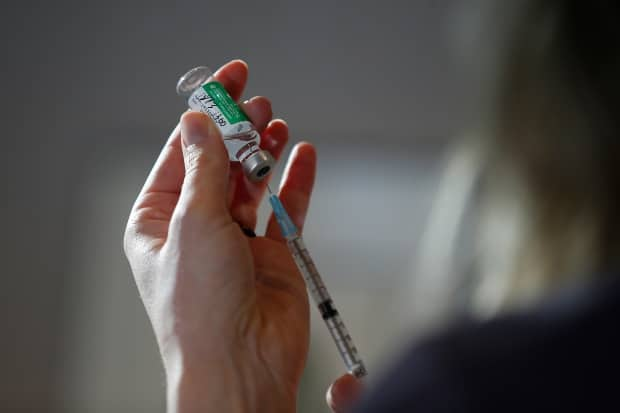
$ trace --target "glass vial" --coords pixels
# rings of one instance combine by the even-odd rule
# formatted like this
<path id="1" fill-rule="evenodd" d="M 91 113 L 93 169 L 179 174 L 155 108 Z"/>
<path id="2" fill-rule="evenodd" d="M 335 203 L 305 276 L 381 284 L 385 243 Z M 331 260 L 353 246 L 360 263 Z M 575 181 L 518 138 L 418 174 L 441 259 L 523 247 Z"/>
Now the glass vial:
<path id="1" fill-rule="evenodd" d="M 235 102 L 221 84 L 213 79 L 211 70 L 203 65 L 190 70 L 179 79 L 176 89 L 179 95 L 188 99 L 188 105 L 193 110 L 205 113 L 213 120 L 220 130 L 231 161 L 239 161 L 247 178 L 255 183 L 261 181 L 270 174 L 275 163 L 273 156 L 267 151 L 260 149 L 260 135 L 247 116 Z"/>

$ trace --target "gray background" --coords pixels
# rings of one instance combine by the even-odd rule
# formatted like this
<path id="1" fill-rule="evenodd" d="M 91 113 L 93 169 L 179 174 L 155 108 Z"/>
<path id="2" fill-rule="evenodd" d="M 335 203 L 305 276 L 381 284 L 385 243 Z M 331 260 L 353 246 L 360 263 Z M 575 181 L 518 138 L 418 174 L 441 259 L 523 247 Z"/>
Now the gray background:
<path id="1" fill-rule="evenodd" d="M 244 58 L 252 70 L 245 98 L 258 94 L 272 98 L 275 115 L 289 121 L 292 141 L 308 140 L 319 146 L 319 173 L 305 237 L 375 378 L 409 333 L 408 299 L 413 257 L 435 188 L 441 150 L 469 116 L 469 100 L 477 85 L 468 75 L 460 50 L 468 44 L 469 9 L 459 1 L 217 1 L 14 2 L 3 5 L 0 21 L 2 52 L 2 189 L 2 285 L 0 289 L 3 320 L 1 337 L 0 404 L 2 411 L 118 412 L 163 411 L 164 380 L 153 337 L 122 252 L 122 233 L 128 210 L 157 153 L 185 106 L 173 93 L 178 76 L 194 65 L 206 64 L 215 68 L 233 58 Z M 300 395 L 300 412 L 327 411 L 322 397 L 331 380 L 342 373 L 342 366 L 322 324 L 313 311 L 311 354 Z"/>

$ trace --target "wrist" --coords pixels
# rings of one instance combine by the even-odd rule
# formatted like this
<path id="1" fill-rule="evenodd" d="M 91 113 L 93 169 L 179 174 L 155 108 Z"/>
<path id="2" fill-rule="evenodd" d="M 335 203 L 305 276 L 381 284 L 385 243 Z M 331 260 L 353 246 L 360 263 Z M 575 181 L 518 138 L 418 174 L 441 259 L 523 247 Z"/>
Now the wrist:
<path id="1" fill-rule="evenodd" d="M 248 362 L 241 357 L 234 357 L 231 351 L 226 354 L 206 360 L 191 360 L 187 357 L 183 358 L 180 354 L 168 358 L 166 362 L 167 400 L 167 413 L 201 413 L 220 412 L 224 411 L 234 413 L 260 413 L 264 412 L 277 413 L 294 413 L 296 409 L 296 389 L 288 389 L 276 383 L 268 372 Z"/>

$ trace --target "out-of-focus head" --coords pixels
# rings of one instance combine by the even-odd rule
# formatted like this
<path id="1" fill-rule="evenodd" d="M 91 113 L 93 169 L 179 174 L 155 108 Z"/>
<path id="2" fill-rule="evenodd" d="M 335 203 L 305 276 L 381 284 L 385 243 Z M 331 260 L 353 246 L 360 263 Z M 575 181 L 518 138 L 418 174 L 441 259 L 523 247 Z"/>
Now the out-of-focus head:
<path id="1" fill-rule="evenodd" d="M 486 142 L 495 163 L 509 163 L 525 181 L 533 199 L 542 206 L 596 212 L 601 219 L 606 215 L 601 208 L 618 198 L 620 190 L 617 186 L 619 176 L 620 144 L 618 137 L 620 130 L 620 28 L 616 23 L 620 5 L 612 1 L 574 1 L 534 0 L 523 2 L 523 7 L 517 11 L 513 28 L 501 53 Z M 558 219 L 563 214 L 557 210 L 547 216 L 543 223 Z M 610 245 L 599 245 L 604 251 Z"/>
<path id="2" fill-rule="evenodd" d="M 483 2 L 486 17 L 491 20 L 498 38 L 491 71 L 485 71 L 487 92 L 482 119 L 471 139 L 459 150 L 450 166 L 448 176 L 462 173 L 460 177 L 447 179 L 443 191 L 459 191 L 458 186 L 470 185 L 460 205 L 451 211 L 469 217 L 465 236 L 450 235 L 453 228 L 441 228 L 441 218 L 431 232 L 444 231 L 448 236 L 432 237 L 438 240 L 478 240 L 470 248 L 466 284 L 470 286 L 474 304 L 484 312 L 492 313 L 508 304 L 528 303 L 556 287 L 608 272 L 620 265 L 620 220 L 617 216 L 620 205 L 620 28 L 617 21 L 620 3 L 612 1 L 544 0 L 524 0 L 512 2 Z M 457 265 L 442 270 L 464 270 Z M 472 179 L 463 179 L 469 173 Z"/>

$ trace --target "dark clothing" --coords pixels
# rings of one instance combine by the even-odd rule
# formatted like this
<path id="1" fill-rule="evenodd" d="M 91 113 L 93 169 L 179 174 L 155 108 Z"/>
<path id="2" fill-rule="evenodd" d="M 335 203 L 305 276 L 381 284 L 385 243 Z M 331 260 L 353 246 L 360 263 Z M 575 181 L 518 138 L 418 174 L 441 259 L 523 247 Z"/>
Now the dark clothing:
<path id="1" fill-rule="evenodd" d="M 356 411 L 360 413 L 443 412 L 507 412 L 620 411 L 620 277 L 610 276 L 595 285 L 579 291 L 566 292 L 533 311 L 498 318 L 488 322 L 463 324 L 412 348 L 386 377 L 369 393 Z"/>

